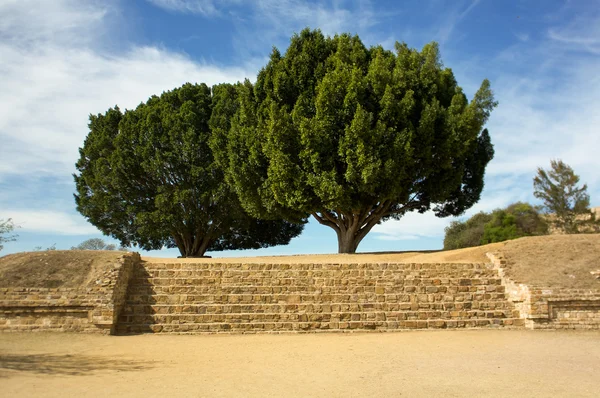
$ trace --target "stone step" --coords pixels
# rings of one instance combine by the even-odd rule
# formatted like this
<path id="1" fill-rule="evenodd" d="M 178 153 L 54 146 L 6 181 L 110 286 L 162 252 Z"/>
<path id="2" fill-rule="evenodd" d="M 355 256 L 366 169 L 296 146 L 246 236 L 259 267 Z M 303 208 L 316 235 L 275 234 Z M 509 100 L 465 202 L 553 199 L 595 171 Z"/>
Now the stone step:
<path id="1" fill-rule="evenodd" d="M 524 323 L 523 319 L 512 318 L 492 319 L 464 319 L 430 320 L 380 321 L 355 321 L 305 322 L 274 322 L 252 323 L 201 323 L 179 324 L 144 324 L 128 325 L 122 324 L 117 327 L 118 334 L 143 333 L 179 333 L 183 334 L 216 333 L 275 333 L 298 332 L 321 332 L 378 331 L 393 331 L 410 329 L 475 328 L 522 327 Z"/>
<path id="2" fill-rule="evenodd" d="M 225 314 L 240 313 L 320 313 L 343 312 L 356 312 L 421 311 L 501 310 L 514 310 L 513 304 L 505 301 L 495 302 L 473 302 L 407 303 L 348 303 L 304 304 L 192 304 L 170 305 L 155 305 L 145 304 L 127 305 L 123 308 L 122 315 L 155 314 L 212 314 L 221 313 Z"/>
<path id="3" fill-rule="evenodd" d="M 121 324 L 175 324 L 198 323 L 253 323 L 276 322 L 305 322 L 360 321 L 383 321 L 457 319 L 474 319 L 511 318 L 513 314 L 510 310 L 479 311 L 474 310 L 464 310 L 460 311 L 408 311 L 386 312 L 341 312 L 319 313 L 255 313 L 215 314 L 163 314 L 141 315 L 124 315 L 121 319 Z"/>
<path id="4" fill-rule="evenodd" d="M 343 286 L 465 286 L 498 285 L 502 284 L 500 278 L 421 278 L 408 279 L 402 278 L 392 278 L 384 280 L 366 279 L 355 279 L 351 278 L 341 279 L 309 278 L 283 278 L 279 279 L 267 278 L 204 278 L 189 277 L 185 278 L 138 278 L 132 279 L 130 283 L 132 287 L 148 286 L 213 286 L 218 288 L 228 286 L 328 286 L 332 287 Z"/>
<path id="5" fill-rule="evenodd" d="M 205 263 L 142 263 L 140 268 L 150 271 L 157 270 L 243 270 L 247 271 L 270 270 L 339 270 L 372 270 L 376 271 L 389 270 L 442 270 L 447 271 L 461 269 L 476 269 L 483 270 L 493 268 L 487 263 L 315 263 L 311 264 L 303 263 L 278 264 L 262 263 L 227 263 L 207 262 Z"/>
<path id="6" fill-rule="evenodd" d="M 270 278 L 331 278 L 335 279 L 344 278 L 372 278 L 377 279 L 395 277 L 407 278 L 416 277 L 428 278 L 441 277 L 498 277 L 496 269 L 476 269 L 436 270 L 432 269 L 418 270 L 209 270 L 178 269 L 172 270 L 153 270 L 139 269 L 134 272 L 134 277 L 193 277 L 216 278 L 245 277 Z"/>
<path id="7" fill-rule="evenodd" d="M 248 304 L 266 304 L 335 303 L 392 303 L 416 301 L 421 302 L 437 302 L 507 301 L 504 290 L 496 292 L 466 292 L 453 295 L 437 294 L 414 294 L 414 300 L 404 294 L 391 293 L 387 294 L 358 293 L 354 294 L 211 294 L 207 295 L 185 294 L 129 295 L 126 304 L 205 304 L 212 303 L 235 304 L 239 303 Z"/>
<path id="8" fill-rule="evenodd" d="M 250 287 L 226 287 L 215 289 L 203 287 L 180 286 L 174 287 L 139 289 L 135 288 L 131 289 L 128 294 L 131 300 L 138 300 L 144 296 L 161 296 L 165 295 L 186 296 L 198 296 L 198 300 L 203 300 L 207 297 L 218 296 L 267 296 L 271 295 L 286 296 L 295 296 L 300 295 L 313 297 L 321 303 L 324 299 L 317 296 L 351 296 L 371 300 L 375 296 L 387 295 L 391 296 L 395 295 L 406 296 L 428 294 L 426 295 L 449 296 L 453 295 L 462 296 L 469 295 L 496 294 L 495 299 L 505 299 L 505 286 L 483 286 L 479 287 L 473 286 L 466 288 L 439 287 L 435 289 L 428 287 L 385 288 L 379 287 L 375 288 L 367 287 L 349 287 L 342 289 L 281 287 L 264 287 L 260 288 Z M 403 301 L 410 301 L 410 299 L 399 299 Z"/>

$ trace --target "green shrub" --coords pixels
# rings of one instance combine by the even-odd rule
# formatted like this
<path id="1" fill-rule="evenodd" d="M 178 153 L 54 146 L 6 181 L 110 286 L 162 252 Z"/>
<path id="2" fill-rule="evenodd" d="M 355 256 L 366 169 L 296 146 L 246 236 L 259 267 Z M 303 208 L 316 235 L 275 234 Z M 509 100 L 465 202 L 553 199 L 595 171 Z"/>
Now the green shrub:
<path id="1" fill-rule="evenodd" d="M 466 221 L 454 221 L 445 229 L 444 250 L 450 250 L 481 245 L 480 244 L 483 237 L 485 224 L 489 222 L 492 217 L 490 214 L 483 212 L 479 212 Z"/>
<path id="2" fill-rule="evenodd" d="M 476 214 L 466 221 L 454 221 L 445 229 L 444 250 L 450 250 L 509 240 L 525 236 L 543 235 L 548 234 L 548 225 L 536 208 L 527 203 L 517 202 L 504 209 L 498 209 L 490 213 L 481 212 Z"/>

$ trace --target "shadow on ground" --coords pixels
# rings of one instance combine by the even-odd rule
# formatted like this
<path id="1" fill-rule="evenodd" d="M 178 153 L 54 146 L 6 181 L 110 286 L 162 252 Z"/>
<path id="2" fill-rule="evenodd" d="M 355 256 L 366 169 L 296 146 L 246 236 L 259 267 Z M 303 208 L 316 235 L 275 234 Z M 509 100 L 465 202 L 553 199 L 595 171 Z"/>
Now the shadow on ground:
<path id="1" fill-rule="evenodd" d="M 7 377 L 15 372 L 26 372 L 36 374 L 73 376 L 81 376 L 103 371 L 114 371 L 118 372 L 131 371 L 141 371 L 150 369 L 155 366 L 146 362 L 117 359 L 111 359 L 97 356 L 79 355 L 33 354 L 8 354 L 0 353 L 0 377 Z"/>

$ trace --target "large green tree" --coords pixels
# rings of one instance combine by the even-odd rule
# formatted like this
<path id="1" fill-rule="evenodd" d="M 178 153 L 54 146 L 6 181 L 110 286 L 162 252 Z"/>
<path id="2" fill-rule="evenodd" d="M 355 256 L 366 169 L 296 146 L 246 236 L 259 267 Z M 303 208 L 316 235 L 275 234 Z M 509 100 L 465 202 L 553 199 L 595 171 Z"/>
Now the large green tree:
<path id="1" fill-rule="evenodd" d="M 397 42 L 395 51 L 388 51 L 379 46 L 366 48 L 358 37 L 344 34 L 326 38 L 320 31 L 305 30 L 293 37 L 285 55 L 274 49 L 268 63 L 260 72 L 254 85 L 247 81 L 237 87 L 240 106 L 225 137 L 217 141 L 226 144 L 212 149 L 221 153 L 222 164 L 245 209 L 254 215 L 280 214 L 293 221 L 311 214 L 320 223 L 334 229 L 337 235 L 339 253 L 354 253 L 361 241 L 377 223 L 390 218 L 398 219 L 408 212 L 433 210 L 439 216 L 459 215 L 479 200 L 486 166 L 493 156 L 493 148 L 487 131 L 483 127 L 496 104 L 488 80 L 484 81 L 470 103 L 457 83 L 451 70 L 443 67 L 436 43 L 429 43 L 420 52 Z"/>
<path id="2" fill-rule="evenodd" d="M 550 170 L 538 168 L 537 173 L 533 180 L 534 192 L 535 197 L 542 200 L 544 209 L 549 215 L 549 219 L 554 226 L 567 234 L 592 231 L 598 231 L 600 226 L 589 206 L 590 198 L 587 192 L 587 185 L 578 186 L 580 179 L 569 165 L 560 160 L 552 160 Z"/>
<path id="3" fill-rule="evenodd" d="M 251 217 L 244 212 L 235 194 L 224 181 L 223 173 L 216 165 L 208 144 L 213 132 L 209 126 L 214 103 L 211 89 L 204 84 L 186 85 L 153 97 L 133 110 L 123 112 L 117 107 L 110 109 L 104 114 L 90 115 L 89 131 L 76 166 L 79 173 L 74 175 L 77 191 L 75 198 L 78 210 L 93 224 L 106 234 L 118 239 L 123 246 L 137 245 L 146 250 L 177 247 L 183 257 L 202 256 L 208 250 L 257 248 L 287 243 L 302 231 L 303 226 L 278 219 L 260 220 Z M 220 106 L 219 121 L 225 127 L 236 109 L 235 100 L 227 110 Z"/>

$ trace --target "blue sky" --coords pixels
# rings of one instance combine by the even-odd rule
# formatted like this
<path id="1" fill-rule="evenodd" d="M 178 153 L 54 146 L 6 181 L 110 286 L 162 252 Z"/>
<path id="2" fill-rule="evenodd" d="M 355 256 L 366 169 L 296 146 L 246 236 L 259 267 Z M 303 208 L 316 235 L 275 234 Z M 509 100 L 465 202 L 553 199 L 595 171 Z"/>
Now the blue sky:
<path id="1" fill-rule="evenodd" d="M 326 34 L 346 32 L 358 34 L 368 45 L 381 44 L 392 50 L 395 40 L 419 48 L 431 41 L 439 41 L 444 65 L 452 68 L 460 85 L 470 97 L 484 78 L 490 79 L 499 104 L 488 124 L 497 155 L 487 168 L 486 185 L 481 201 L 463 216 L 500 207 L 519 200 L 536 203 L 532 193 L 532 179 L 538 166 L 548 167 L 551 159 L 561 159 L 570 164 L 587 184 L 593 206 L 600 206 L 600 42 L 600 0 L 425 0 L 415 1 L 333 0 L 324 1 L 270 0 L 4 0 L 0 2 L 0 204 L 0 219 L 12 218 L 20 227 L 18 241 L 7 243 L 0 255 L 54 245 L 65 250 L 91 237 L 102 237 L 101 233 L 76 212 L 73 197 L 74 164 L 87 133 L 88 114 L 103 112 L 116 104 L 123 108 L 132 108 L 149 97 L 189 82 L 217 83 L 253 79 L 274 46 L 284 51 L 291 35 L 305 27 L 320 28 Z M 410 214 L 399 221 L 390 221 L 376 226 L 359 247 L 360 252 L 442 248 L 444 228 L 452 219 L 439 219 L 431 214 Z M 255 251 L 210 253 L 217 256 L 225 256 L 336 252 L 337 246 L 334 231 L 311 220 L 303 234 L 288 245 Z M 177 256 L 176 249 L 146 253 L 157 256 Z"/>

